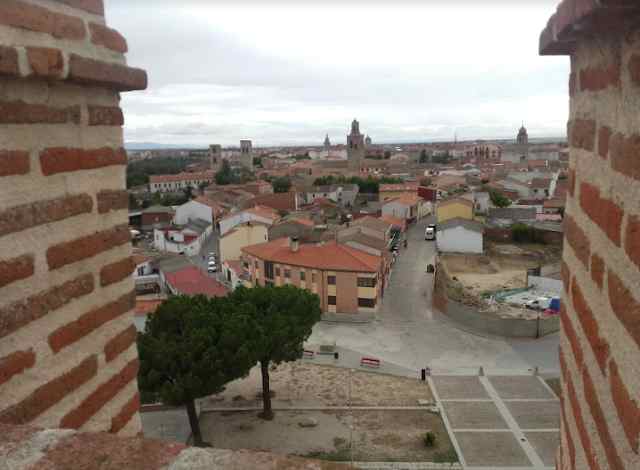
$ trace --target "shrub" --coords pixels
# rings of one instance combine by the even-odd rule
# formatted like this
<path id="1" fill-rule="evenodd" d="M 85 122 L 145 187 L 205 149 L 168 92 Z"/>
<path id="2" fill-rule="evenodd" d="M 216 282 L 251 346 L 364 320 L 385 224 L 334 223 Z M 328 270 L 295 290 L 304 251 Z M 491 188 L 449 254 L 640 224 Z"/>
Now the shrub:
<path id="1" fill-rule="evenodd" d="M 434 433 L 432 432 L 426 432 L 423 438 L 424 443 L 426 447 L 434 447 L 436 438 Z"/>

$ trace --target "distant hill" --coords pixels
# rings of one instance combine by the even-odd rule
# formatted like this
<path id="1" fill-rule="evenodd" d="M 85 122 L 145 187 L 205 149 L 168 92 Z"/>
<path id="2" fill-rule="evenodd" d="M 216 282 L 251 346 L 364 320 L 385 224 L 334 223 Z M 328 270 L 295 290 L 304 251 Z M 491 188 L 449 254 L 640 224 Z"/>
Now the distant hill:
<path id="1" fill-rule="evenodd" d="M 137 151 L 142 150 L 160 150 L 183 149 L 201 149 L 201 146 L 187 145 L 162 144 L 150 142 L 125 142 L 125 150 Z"/>

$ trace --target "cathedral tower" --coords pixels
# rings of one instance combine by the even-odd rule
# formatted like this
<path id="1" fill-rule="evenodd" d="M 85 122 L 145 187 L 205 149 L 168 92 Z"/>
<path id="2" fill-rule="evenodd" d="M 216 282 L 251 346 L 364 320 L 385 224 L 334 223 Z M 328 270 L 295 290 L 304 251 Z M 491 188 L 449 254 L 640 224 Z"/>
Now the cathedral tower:
<path id="1" fill-rule="evenodd" d="M 252 141 L 250 140 L 240 140 L 240 162 L 242 166 L 251 171 L 253 170 L 253 162 Z"/>
<path id="2" fill-rule="evenodd" d="M 347 144 L 348 166 L 351 171 L 360 173 L 361 167 L 365 154 L 365 148 L 364 135 L 360 133 L 359 126 L 359 122 L 355 119 L 354 119 L 351 126 L 351 132 L 347 137 Z"/>

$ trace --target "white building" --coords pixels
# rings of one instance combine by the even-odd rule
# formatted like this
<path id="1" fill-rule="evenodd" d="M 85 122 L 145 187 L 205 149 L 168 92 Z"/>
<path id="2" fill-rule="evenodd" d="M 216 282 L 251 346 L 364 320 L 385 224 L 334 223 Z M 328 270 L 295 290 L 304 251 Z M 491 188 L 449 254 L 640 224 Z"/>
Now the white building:
<path id="1" fill-rule="evenodd" d="M 208 235 L 212 232 L 213 226 L 207 221 L 197 219 L 191 221 L 185 225 L 180 227 L 171 227 L 162 229 L 154 228 L 154 247 L 160 251 L 171 253 L 183 254 L 187 256 L 198 256 L 205 241 Z"/>
<path id="2" fill-rule="evenodd" d="M 177 225 L 182 225 L 186 224 L 191 220 L 195 220 L 197 219 L 204 220 L 212 224 L 214 221 L 213 209 L 211 205 L 206 203 L 206 199 L 202 198 L 197 198 L 186 203 L 178 207 L 175 212 L 174 221 Z"/>
<path id="3" fill-rule="evenodd" d="M 174 175 L 151 175 L 149 178 L 149 190 L 151 193 L 160 192 L 174 192 L 183 190 L 190 186 L 193 189 L 198 189 L 200 185 L 204 184 L 209 185 L 214 182 L 215 176 L 215 172 L 211 171 L 207 171 L 199 173 L 182 173 Z"/>
<path id="4" fill-rule="evenodd" d="M 459 218 L 453 218 L 437 225 L 436 242 L 438 251 L 442 252 L 483 254 L 483 226 L 480 222 Z"/>
<path id="5" fill-rule="evenodd" d="M 275 210 L 265 206 L 256 206 L 251 208 L 230 214 L 220 220 L 219 225 L 220 234 L 224 235 L 238 225 L 252 221 L 262 223 L 269 226 L 274 224 L 280 217 L 278 213 Z"/>

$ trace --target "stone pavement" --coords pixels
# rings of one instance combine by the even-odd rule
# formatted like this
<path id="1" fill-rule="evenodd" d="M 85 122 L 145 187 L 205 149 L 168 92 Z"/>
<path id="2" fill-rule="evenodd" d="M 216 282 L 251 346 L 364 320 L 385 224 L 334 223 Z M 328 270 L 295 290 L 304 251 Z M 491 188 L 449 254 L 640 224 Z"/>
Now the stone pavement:
<path id="1" fill-rule="evenodd" d="M 438 375 L 428 378 L 435 398 L 443 412 L 443 419 L 463 467 L 468 470 L 509 469 L 513 468 L 543 470 L 554 468 L 555 451 L 559 443 L 559 400 L 542 379 L 537 375 L 481 376 L 465 376 Z"/>

